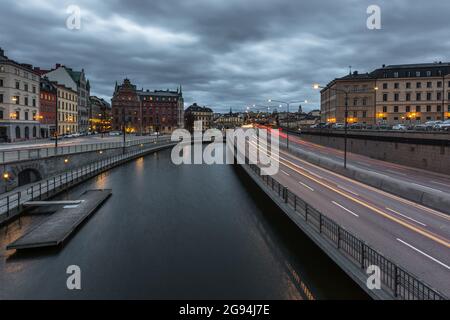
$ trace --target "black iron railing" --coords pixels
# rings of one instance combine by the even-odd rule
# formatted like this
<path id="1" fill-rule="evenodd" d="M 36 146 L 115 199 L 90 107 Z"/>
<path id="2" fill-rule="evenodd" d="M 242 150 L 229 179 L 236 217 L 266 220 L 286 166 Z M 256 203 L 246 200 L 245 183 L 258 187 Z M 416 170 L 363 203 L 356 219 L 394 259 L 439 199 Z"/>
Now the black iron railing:
<path id="1" fill-rule="evenodd" d="M 372 265 L 380 267 L 382 287 L 398 299 L 411 300 L 446 300 L 447 298 L 432 288 L 416 277 L 385 257 L 384 256 L 350 233 L 297 196 L 269 175 L 261 175 L 261 169 L 255 164 L 248 165 L 255 174 L 261 180 L 292 209 L 301 216 L 307 225 L 313 230 L 332 243 L 336 248 L 340 252 L 352 262 L 363 270 Z"/>

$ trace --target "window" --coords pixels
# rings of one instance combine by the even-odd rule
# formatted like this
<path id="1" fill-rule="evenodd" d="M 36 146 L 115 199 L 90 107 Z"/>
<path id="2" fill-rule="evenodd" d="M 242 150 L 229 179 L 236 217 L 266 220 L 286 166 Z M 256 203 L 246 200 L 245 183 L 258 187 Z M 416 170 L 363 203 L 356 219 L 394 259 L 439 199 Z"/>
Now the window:
<path id="1" fill-rule="evenodd" d="M 20 104 L 20 97 L 18 96 L 14 96 L 13 99 L 14 102 L 15 100 L 15 104 L 18 105 Z"/>
<path id="2" fill-rule="evenodd" d="M 36 107 L 36 100 L 34 97 L 32 100 L 32 106 L 35 107 Z"/>
<path id="3" fill-rule="evenodd" d="M 26 82 L 24 85 L 24 91 L 28 91 L 28 85 Z"/>
<path id="4" fill-rule="evenodd" d="M 409 89 L 411 88 L 411 83 L 409 82 L 406 83 L 406 88 Z"/>
<path id="5" fill-rule="evenodd" d="M 17 80 L 15 83 L 15 87 L 16 89 L 20 89 L 20 84 Z"/>
<path id="6" fill-rule="evenodd" d="M 432 88 L 432 82 L 427 82 L 427 88 Z"/>
<path id="7" fill-rule="evenodd" d="M 432 93 L 428 92 L 427 95 L 427 101 L 433 100 L 432 99 Z"/>
<path id="8" fill-rule="evenodd" d="M 383 106 L 383 113 L 386 113 L 387 111 L 387 106 Z"/>
<path id="9" fill-rule="evenodd" d="M 437 98 L 435 99 L 440 100 L 442 99 L 442 93 L 441 92 L 437 92 Z"/>
<path id="10" fill-rule="evenodd" d="M 25 97 L 24 99 L 24 103 L 27 107 L 28 105 L 28 97 Z"/>
<path id="11" fill-rule="evenodd" d="M 431 107 L 429 104 L 426 108 L 426 112 L 431 112 Z"/>
<path id="12" fill-rule="evenodd" d="M 36 93 L 36 86 L 33 86 L 32 88 L 32 92 L 35 93 Z"/>
<path id="13" fill-rule="evenodd" d="M 441 105 L 438 105 L 437 108 L 437 112 L 442 112 L 442 109 Z"/>
<path id="14" fill-rule="evenodd" d="M 416 93 L 416 99 L 417 101 L 421 101 L 421 93 Z"/>
<path id="15" fill-rule="evenodd" d="M 421 112 L 421 106 L 416 106 L 416 112 Z"/>
<path id="16" fill-rule="evenodd" d="M 394 78 L 398 78 L 399 77 L 399 73 L 398 72 L 394 72 Z"/>
<path id="17" fill-rule="evenodd" d="M 0 119 L 4 119 L 4 111 L 0 109 Z"/>
<path id="18" fill-rule="evenodd" d="M 388 83 L 383 83 L 383 89 L 388 89 Z"/>
<path id="19" fill-rule="evenodd" d="M 366 118 L 367 116 L 367 111 L 363 111 L 362 114 L 363 114 L 363 118 Z"/>
<path id="20" fill-rule="evenodd" d="M 399 94 L 397 93 L 395 94 L 394 95 L 394 101 L 399 101 Z"/>
<path id="21" fill-rule="evenodd" d="M 410 101 L 411 99 L 411 93 L 406 93 L 406 101 Z"/>
<path id="22" fill-rule="evenodd" d="M 3 101 L 4 98 L 4 95 L 2 94 L 0 94 L 0 103 L 3 103 L 4 99 Z"/>
<path id="23" fill-rule="evenodd" d="M 4 80 L 2 79 L 0 79 L 0 87 L 3 87 L 4 85 Z"/>
<path id="24" fill-rule="evenodd" d="M 411 107 L 410 106 L 406 106 L 406 112 L 410 112 L 411 111 Z"/>
<path id="25" fill-rule="evenodd" d="M 416 72 L 416 77 L 421 77 L 421 72 L 419 71 Z"/>
<path id="26" fill-rule="evenodd" d="M 395 89 L 399 89 L 399 83 L 395 83 L 394 86 Z"/>
<path id="27" fill-rule="evenodd" d="M 388 94 L 383 94 L 383 101 L 388 101 Z"/>
<path id="28" fill-rule="evenodd" d="M 431 71 L 427 71 L 426 73 L 429 78 L 432 74 L 432 72 Z"/>
<path id="29" fill-rule="evenodd" d="M 20 118 L 20 112 L 18 111 L 15 112 L 16 116 L 16 120 L 19 120 Z"/>
<path id="30" fill-rule="evenodd" d="M 417 82 L 416 84 L 416 88 L 421 88 L 422 87 L 421 82 Z"/>
<path id="31" fill-rule="evenodd" d="M 442 83 L 443 82 L 439 81 L 438 80 L 437 85 L 438 88 L 442 88 Z"/>
<path id="32" fill-rule="evenodd" d="M 24 114 L 25 121 L 26 120 L 28 120 L 28 112 L 27 110 Z"/>
<path id="33" fill-rule="evenodd" d="M 398 106 L 394 106 L 394 112 L 397 113 L 399 112 L 399 107 Z"/>
<path id="34" fill-rule="evenodd" d="M 367 104 L 367 98 L 363 98 L 363 106 L 366 106 Z"/>

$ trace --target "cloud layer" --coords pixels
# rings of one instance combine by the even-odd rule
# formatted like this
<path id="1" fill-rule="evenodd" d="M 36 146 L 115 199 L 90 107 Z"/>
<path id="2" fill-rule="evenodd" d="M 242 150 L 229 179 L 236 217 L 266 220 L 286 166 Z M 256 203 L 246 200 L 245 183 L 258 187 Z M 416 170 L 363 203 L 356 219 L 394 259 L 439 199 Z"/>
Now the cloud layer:
<path id="1" fill-rule="evenodd" d="M 47 69 L 59 62 L 78 69 L 84 68 L 91 82 L 92 94 L 110 99 L 116 82 L 128 76 L 136 85 L 150 90 L 172 88 L 182 84 L 187 105 L 193 102 L 213 107 L 216 111 L 243 110 L 245 105 L 258 104 L 265 105 L 268 98 L 283 100 L 309 100 L 308 109 L 318 108 L 320 96 L 310 88 L 313 82 L 326 83 L 336 77 L 345 75 L 350 65 L 355 70 L 366 72 L 385 64 L 449 61 L 450 41 L 448 34 L 448 17 L 450 2 L 439 0 L 418 1 L 398 0 L 211 0 L 155 0 L 149 1 L 127 0 L 90 1 L 32 0 L 0 0 L 0 45 L 11 58 Z M 370 30 L 366 29 L 367 7 L 373 4 L 380 5 L 382 12 L 382 30 Z M 67 10 L 70 4 L 81 8 L 81 30 L 66 29 Z"/>

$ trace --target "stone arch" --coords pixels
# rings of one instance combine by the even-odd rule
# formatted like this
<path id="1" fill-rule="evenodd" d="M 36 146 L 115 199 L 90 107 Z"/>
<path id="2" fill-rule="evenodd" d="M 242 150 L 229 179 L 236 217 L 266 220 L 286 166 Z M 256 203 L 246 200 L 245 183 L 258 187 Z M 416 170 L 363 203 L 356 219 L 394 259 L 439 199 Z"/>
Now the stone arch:
<path id="1" fill-rule="evenodd" d="M 25 139 L 29 139 L 30 137 L 29 127 L 27 126 L 25 127 L 25 131 L 24 135 Z"/>
<path id="2" fill-rule="evenodd" d="M 26 168 L 18 173 L 17 178 L 18 176 L 18 186 L 21 186 L 36 182 L 42 179 L 42 175 L 41 174 L 37 169 L 31 168 Z"/>
<path id="3" fill-rule="evenodd" d="M 35 126 L 33 126 L 32 132 L 33 138 L 36 138 L 37 134 L 37 130 Z"/>
<path id="4" fill-rule="evenodd" d="M 21 130 L 19 126 L 16 126 L 15 131 L 15 135 L 17 139 L 20 139 L 21 137 Z"/>

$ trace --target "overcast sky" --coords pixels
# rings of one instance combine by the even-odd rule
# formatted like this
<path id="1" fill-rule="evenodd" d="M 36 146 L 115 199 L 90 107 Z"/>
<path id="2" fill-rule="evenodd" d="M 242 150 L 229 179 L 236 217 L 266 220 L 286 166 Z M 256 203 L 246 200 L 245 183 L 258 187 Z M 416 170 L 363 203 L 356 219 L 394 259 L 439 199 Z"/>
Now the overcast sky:
<path id="1" fill-rule="evenodd" d="M 325 84 L 334 78 L 347 74 L 350 66 L 355 70 L 366 72 L 385 64 L 416 63 L 450 60 L 450 32 L 449 23 L 450 1 L 440 0 L 246 0 L 155 0 L 147 1 L 129 0 L 87 1 L 37 0 L 0 0 L 0 45 L 12 59 L 44 68 L 60 63 L 78 69 L 84 68 L 91 82 L 91 94 L 111 99 L 115 82 L 127 77 L 141 89 L 173 89 L 182 84 L 186 105 L 195 102 L 213 107 L 216 111 L 238 110 L 255 103 L 265 105 L 268 98 L 283 100 L 309 100 L 304 108 L 311 109 L 319 107 L 319 94 L 310 88 L 313 81 Z M 366 27 L 367 7 L 373 4 L 381 6 L 381 30 L 370 30 Z M 66 27 L 68 5 L 77 5 L 81 10 L 81 29 L 72 31 Z"/>

